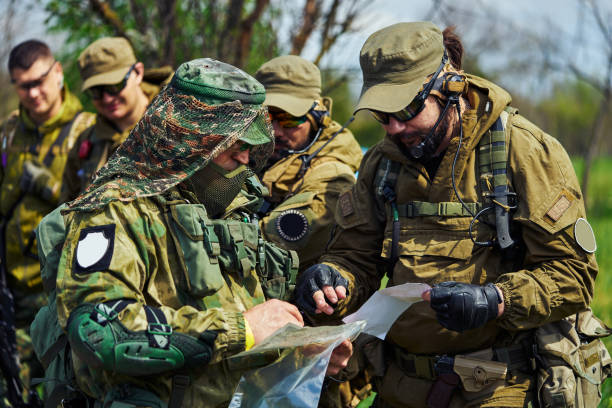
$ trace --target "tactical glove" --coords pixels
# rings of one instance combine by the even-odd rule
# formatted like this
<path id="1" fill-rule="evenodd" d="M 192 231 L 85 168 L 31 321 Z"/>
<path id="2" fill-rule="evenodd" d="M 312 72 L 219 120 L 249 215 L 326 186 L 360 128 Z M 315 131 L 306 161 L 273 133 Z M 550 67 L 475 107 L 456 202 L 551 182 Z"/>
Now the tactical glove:
<path id="1" fill-rule="evenodd" d="M 322 290 L 324 286 L 330 286 L 334 289 L 339 286 L 345 287 L 348 294 L 348 282 L 336 269 L 324 264 L 315 264 L 300 274 L 296 287 L 296 303 L 299 308 L 309 313 L 315 313 L 316 309 L 316 305 L 312 295 L 316 292 Z"/>
<path id="2" fill-rule="evenodd" d="M 461 332 L 483 326 L 489 321 L 497 317 L 498 313 L 498 305 L 502 300 L 494 284 L 489 283 L 484 286 L 450 281 L 434 285 L 431 291 L 431 306 L 436 312 L 437 319 L 442 326 L 449 330 Z"/>
<path id="3" fill-rule="evenodd" d="M 57 188 L 57 181 L 51 172 L 47 168 L 36 162 L 31 160 L 26 160 L 23 165 L 23 172 L 20 181 L 20 189 L 26 193 L 35 195 L 47 201 L 51 201 L 57 195 L 59 188 Z"/>

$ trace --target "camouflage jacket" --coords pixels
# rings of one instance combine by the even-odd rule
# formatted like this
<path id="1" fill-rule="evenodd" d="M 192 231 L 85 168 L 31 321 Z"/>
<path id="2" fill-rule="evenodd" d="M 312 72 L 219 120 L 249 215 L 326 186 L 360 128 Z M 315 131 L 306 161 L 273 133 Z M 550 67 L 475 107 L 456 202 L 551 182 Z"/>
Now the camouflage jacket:
<path id="1" fill-rule="evenodd" d="M 57 276 L 57 305 L 60 324 L 65 328 L 71 311 L 83 303 L 97 304 L 119 299 L 135 301 L 120 313 L 118 319 L 129 331 L 147 330 L 147 320 L 143 306 L 147 305 L 162 311 L 173 330 L 196 338 L 207 330 L 217 332 L 211 362 L 188 373 L 192 379 L 182 406 L 226 407 L 245 367 L 233 365 L 226 358 L 245 349 L 245 324 L 242 312 L 271 297 L 289 297 L 287 273 L 291 270 L 294 277 L 297 271 L 297 256 L 262 241 L 256 224 L 242 220 L 240 205 L 224 220 L 209 220 L 203 207 L 191 193 L 178 186 L 161 195 L 133 200 L 128 203 L 114 201 L 103 208 L 93 211 L 68 212 L 65 216 L 67 235 Z M 100 401 L 116 385 L 127 383 L 154 393 L 167 403 L 171 390 L 173 372 L 164 375 L 129 377 L 91 369 L 73 353 L 73 362 L 79 388 Z M 109 248 L 101 263 L 87 271 L 81 270 L 74 254 L 80 241 L 91 228 L 111 230 Z"/>
<path id="2" fill-rule="evenodd" d="M 363 156 L 359 145 L 350 131 L 346 128 L 329 143 L 330 138 L 342 127 L 333 120 L 330 125 L 322 131 L 320 138 L 312 145 L 308 151 L 301 154 L 293 154 L 278 161 L 263 174 L 262 181 L 271 194 L 268 199 L 272 204 L 272 210 L 262 218 L 261 225 L 266 238 L 285 248 L 296 250 L 299 255 L 302 270 L 315 262 L 322 254 L 329 240 L 334 221 L 334 211 L 340 193 L 351 188 L 355 181 L 355 173 Z M 304 222 L 304 233 L 293 237 L 285 235 L 279 225 L 286 214 L 298 215 Z M 310 166 L 301 177 L 299 173 L 302 162 L 301 156 L 308 156 L 328 143 L 312 161 Z M 299 221 L 297 217 L 292 218 Z"/>
<path id="3" fill-rule="evenodd" d="M 0 169 L 0 214 L 7 219 L 5 240 L 8 271 L 14 287 L 20 291 L 39 292 L 41 288 L 39 265 L 36 255 L 37 247 L 34 236 L 34 229 L 43 217 L 57 206 L 57 195 L 50 202 L 32 194 L 24 194 L 20 188 L 20 181 L 23 171 L 23 165 L 26 160 L 32 160 L 44 165 L 57 178 L 52 182 L 59 182 L 65 165 L 68 152 L 73 145 L 79 133 L 93 122 L 94 115 L 89 113 L 79 113 L 83 108 L 78 100 L 66 87 L 63 93 L 63 102 L 59 113 L 55 116 L 39 126 L 35 125 L 23 108 L 13 113 L 2 125 L 0 137 L 2 148 L 2 165 Z M 22 309 L 18 305 L 16 310 Z"/>
<path id="4" fill-rule="evenodd" d="M 512 333 L 537 327 L 585 309 L 591 301 L 598 268 L 593 254 L 589 254 L 578 245 L 574 235 L 574 226 L 578 218 L 585 218 L 583 197 L 569 157 L 560 143 L 518 114 L 510 117 L 507 125 L 510 136 L 508 175 L 511 188 L 518 195 L 518 205 L 512 222 L 523 251 L 511 257 L 504 256 L 499 249 L 475 245 L 468 234 L 472 216 L 400 216 L 399 258 L 393 268 L 391 286 L 414 281 L 431 285 L 450 280 L 480 284 L 493 282 L 503 291 L 506 309 L 501 317 L 478 329 L 459 333 L 446 330 L 439 324 L 431 307 L 425 302 L 415 304 L 398 319 L 386 338 L 411 353 L 428 354 L 456 353 L 477 350 L 508 340 Z M 433 179 L 422 165 L 408 159 L 391 138 L 387 137 L 365 155 L 355 187 L 344 196 L 335 217 L 340 227 L 330 248 L 322 260 L 338 269 L 349 281 L 349 296 L 337 309 L 339 316 L 353 311 L 378 289 L 391 251 L 392 223 L 389 205 L 377 197 L 375 180 L 379 162 L 385 157 L 401 164 L 395 189 L 398 205 L 411 201 L 432 202 L 458 202 L 451 183 L 451 169 L 459 138 L 452 139 Z M 476 148 L 480 139 L 511 101 L 508 92 L 483 79 L 468 75 L 469 91 L 466 96 L 471 107 L 462 115 L 464 138 L 455 169 L 457 191 L 467 204 L 480 201 Z M 477 241 L 488 241 L 496 235 L 495 229 L 478 221 L 473 230 Z"/>

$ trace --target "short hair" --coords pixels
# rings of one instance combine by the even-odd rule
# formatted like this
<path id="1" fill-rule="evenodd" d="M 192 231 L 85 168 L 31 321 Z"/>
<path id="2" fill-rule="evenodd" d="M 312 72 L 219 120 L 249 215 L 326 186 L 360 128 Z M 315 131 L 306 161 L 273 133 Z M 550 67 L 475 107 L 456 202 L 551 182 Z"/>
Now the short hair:
<path id="1" fill-rule="evenodd" d="M 33 40 L 28 40 L 21 43 L 16 46 L 11 50 L 8 61 L 8 65 L 9 73 L 16 69 L 28 70 L 39 58 L 53 58 L 52 54 L 48 45 L 41 41 L 32 39 Z"/>

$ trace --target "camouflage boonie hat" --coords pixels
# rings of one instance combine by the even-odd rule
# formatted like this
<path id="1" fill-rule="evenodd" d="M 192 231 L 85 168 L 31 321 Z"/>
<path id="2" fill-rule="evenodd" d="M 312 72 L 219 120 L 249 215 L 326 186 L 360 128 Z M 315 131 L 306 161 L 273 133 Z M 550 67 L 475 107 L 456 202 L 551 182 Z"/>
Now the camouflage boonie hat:
<path id="1" fill-rule="evenodd" d="M 407 106 L 414 98 L 430 74 L 434 73 L 441 63 L 444 53 L 443 36 L 439 28 L 430 22 L 412 22 L 395 24 L 377 31 L 367 39 L 360 52 L 360 64 L 363 75 L 363 84 L 359 101 L 354 112 L 364 109 L 378 110 L 384 112 L 396 112 Z"/>
<path id="2" fill-rule="evenodd" d="M 311 108 L 314 102 L 321 98 L 321 77 L 319 68 L 313 63 L 301 57 L 293 55 L 275 57 L 261 66 L 255 74 L 255 78 L 263 84 L 266 90 L 266 98 L 264 103 L 269 106 L 277 107 L 292 115 L 297 117 L 305 115 Z"/>
<path id="3" fill-rule="evenodd" d="M 242 140 L 254 146 L 250 154 L 250 160 L 263 166 L 273 149 L 272 128 L 266 108 L 261 104 L 265 97 L 264 87 L 252 77 L 235 67 L 215 60 L 206 58 L 194 60 L 183 64 L 178 68 L 171 82 L 154 98 L 144 115 L 105 166 L 96 174 L 96 178 L 83 194 L 71 203 L 66 211 L 79 210 L 94 210 L 116 200 L 127 202 L 137 198 L 161 194 L 190 177 L 237 141 Z"/>
<path id="4" fill-rule="evenodd" d="M 83 81 L 81 90 L 84 91 L 92 87 L 100 85 L 110 85 L 120 83 L 128 72 L 133 64 L 137 62 L 133 49 L 129 42 L 124 37 L 107 37 L 96 40 L 81 52 L 78 59 L 79 72 Z"/>

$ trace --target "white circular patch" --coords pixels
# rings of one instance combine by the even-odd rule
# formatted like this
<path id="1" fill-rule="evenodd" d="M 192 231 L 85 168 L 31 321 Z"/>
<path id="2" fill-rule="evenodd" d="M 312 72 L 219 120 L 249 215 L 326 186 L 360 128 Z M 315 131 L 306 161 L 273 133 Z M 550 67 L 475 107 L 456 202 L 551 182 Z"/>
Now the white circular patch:
<path id="1" fill-rule="evenodd" d="M 109 248 L 110 240 L 105 237 L 103 232 L 89 232 L 85 237 L 85 238 L 79 241 L 76 251 L 76 257 L 78 265 L 82 268 L 87 268 L 95 264 L 101 260 L 107 252 Z"/>
<path id="2" fill-rule="evenodd" d="M 595 236 L 592 228 L 586 219 L 582 218 L 578 218 L 575 224 L 574 229 L 574 236 L 577 243 L 585 252 L 589 253 L 593 253 L 596 251 L 597 247 Z"/>

